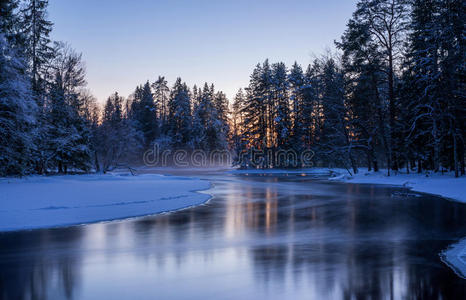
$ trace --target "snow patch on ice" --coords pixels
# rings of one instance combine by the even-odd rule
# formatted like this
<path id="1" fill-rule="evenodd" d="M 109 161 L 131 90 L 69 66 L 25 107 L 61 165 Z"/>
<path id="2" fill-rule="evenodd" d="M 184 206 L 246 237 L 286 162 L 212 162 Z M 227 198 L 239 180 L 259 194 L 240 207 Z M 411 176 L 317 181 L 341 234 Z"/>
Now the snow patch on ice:
<path id="1" fill-rule="evenodd" d="M 466 239 L 463 239 L 458 243 L 450 247 L 446 250 L 442 252 L 440 256 L 443 262 L 447 264 L 457 275 L 465 279 L 466 279 Z"/>
<path id="2" fill-rule="evenodd" d="M 167 176 L 151 174 L 135 176 L 121 176 L 116 174 L 108 175 L 89 175 L 57 176 L 51 177 L 35 176 L 22 179 L 0 178 L 0 231 L 9 231 L 73 225 L 121 219 L 173 211 L 205 203 L 211 197 L 206 194 L 195 192 L 208 189 L 211 184 L 207 181 L 187 177 Z"/>

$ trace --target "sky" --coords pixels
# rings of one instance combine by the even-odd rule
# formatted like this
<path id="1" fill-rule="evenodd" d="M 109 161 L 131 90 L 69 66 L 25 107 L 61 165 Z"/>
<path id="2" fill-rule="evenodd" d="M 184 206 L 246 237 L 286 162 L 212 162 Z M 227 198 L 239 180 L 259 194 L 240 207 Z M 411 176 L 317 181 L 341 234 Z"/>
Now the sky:
<path id="1" fill-rule="evenodd" d="M 256 64 L 269 58 L 271 62 L 284 61 L 289 67 L 295 61 L 306 67 L 315 56 L 334 48 L 334 41 L 340 38 L 350 17 L 356 6 L 356 0 L 229 0 L 161 0 L 49 0 L 49 18 L 54 24 L 52 39 L 67 42 L 82 55 L 86 65 L 88 87 L 101 103 L 115 91 L 126 97 L 132 93 L 137 85 L 155 81 L 159 75 L 165 76 L 171 86 L 179 76 L 190 85 L 201 85 L 205 82 L 214 83 L 217 90 L 223 90 L 231 100 L 239 88 L 247 86 L 251 72 Z"/>

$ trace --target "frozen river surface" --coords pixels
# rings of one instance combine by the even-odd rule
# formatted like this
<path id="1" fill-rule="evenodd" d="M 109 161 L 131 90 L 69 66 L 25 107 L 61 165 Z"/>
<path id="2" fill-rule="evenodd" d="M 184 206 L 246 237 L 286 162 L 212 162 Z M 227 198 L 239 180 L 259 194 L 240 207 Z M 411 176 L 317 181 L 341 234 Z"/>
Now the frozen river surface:
<path id="1" fill-rule="evenodd" d="M 197 174 L 213 183 L 213 187 L 207 192 L 214 196 L 207 204 L 175 213 L 121 221 L 62 228 L 0 233 L 0 299 L 466 299 L 466 280 L 462 279 L 440 259 L 439 253 L 466 236 L 466 204 L 452 202 L 431 196 L 410 193 L 401 188 L 328 182 L 311 176 L 289 175 Z"/>

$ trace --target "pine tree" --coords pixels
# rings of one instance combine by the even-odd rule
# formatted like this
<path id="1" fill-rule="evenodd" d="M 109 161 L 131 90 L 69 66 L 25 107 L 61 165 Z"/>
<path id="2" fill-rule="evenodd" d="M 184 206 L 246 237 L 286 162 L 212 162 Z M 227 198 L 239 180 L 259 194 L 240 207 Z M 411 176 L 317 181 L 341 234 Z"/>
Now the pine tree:
<path id="1" fill-rule="evenodd" d="M 168 103 L 170 94 L 170 90 L 167 82 L 163 76 L 159 76 L 157 80 L 152 84 L 152 88 L 154 91 L 154 100 L 155 100 L 158 113 L 158 116 L 160 132 L 166 133 L 166 127 L 168 112 Z"/>
<path id="2" fill-rule="evenodd" d="M 291 103 L 293 120 L 291 136 L 291 146 L 295 151 L 300 152 L 305 149 L 306 129 L 306 119 L 310 117 L 313 109 L 306 106 L 309 104 L 313 105 L 307 101 L 305 103 L 305 89 L 306 85 L 303 71 L 300 65 L 295 62 L 292 67 L 288 76 L 288 80 L 290 87 L 290 99 Z"/>
<path id="3" fill-rule="evenodd" d="M 302 89 L 302 101 L 303 105 L 302 112 L 302 129 L 304 133 L 304 144 L 306 149 L 310 149 L 316 143 L 317 133 L 320 127 L 320 115 L 321 105 L 319 96 L 320 92 L 319 65 L 316 60 L 313 65 L 309 65 L 304 75 L 304 85 Z"/>
<path id="4" fill-rule="evenodd" d="M 185 83 L 182 83 L 181 78 L 178 77 L 171 91 L 168 107 L 168 135 L 170 138 L 173 149 L 180 149 L 187 148 L 191 139 L 191 129 L 192 121 L 190 97 L 190 93 L 189 89 Z"/>
<path id="5" fill-rule="evenodd" d="M 222 91 L 215 92 L 214 101 L 214 107 L 216 111 L 217 117 L 218 131 L 219 140 L 218 144 L 219 150 L 226 149 L 227 147 L 227 140 L 230 128 L 229 127 L 229 102 L 226 96 Z"/>
<path id="6" fill-rule="evenodd" d="M 18 46 L 19 38 L 19 28 L 20 22 L 19 17 L 16 12 L 19 5 L 19 0 L 0 0 L 0 32 L 2 32 L 9 43 L 10 47 Z"/>
<path id="7" fill-rule="evenodd" d="M 192 137 L 195 141 L 196 147 L 203 150 L 210 151 L 225 149 L 227 145 L 228 121 L 227 117 L 228 109 L 228 103 L 225 95 L 221 92 L 216 93 L 213 85 L 209 86 L 206 82 L 202 91 L 203 92 L 197 92 L 200 94 L 198 103 L 195 105 L 193 113 L 193 128 Z"/>
<path id="8" fill-rule="evenodd" d="M 332 58 L 323 61 L 322 86 L 323 125 L 319 141 L 318 152 L 321 158 L 329 164 L 327 165 L 338 164 L 352 168 L 354 173 L 357 173 L 357 169 L 353 154 L 352 140 L 349 131 L 347 121 L 347 113 L 345 105 L 344 90 L 344 83 L 343 74 Z"/>
<path id="9" fill-rule="evenodd" d="M 273 143 L 273 147 L 280 149 L 288 149 L 290 146 L 289 142 L 289 137 L 291 133 L 291 114 L 288 93 L 289 88 L 287 78 L 287 70 L 284 63 L 276 63 L 272 65 L 271 84 L 271 101 L 272 105 L 270 105 L 269 112 L 273 117 L 273 122 L 271 126 L 273 129 L 271 133 Z"/>
<path id="10" fill-rule="evenodd" d="M 49 120 L 46 114 L 48 109 L 46 105 L 48 94 L 48 80 L 53 81 L 55 77 L 53 72 L 49 74 L 48 70 L 51 60 L 54 56 L 54 51 L 49 37 L 53 24 L 47 20 L 47 12 L 48 0 L 28 0 L 22 5 L 20 13 L 19 38 L 17 40 L 20 48 L 24 49 L 25 56 L 28 62 L 31 83 L 33 96 L 38 106 L 37 123 L 34 134 L 36 148 L 35 150 L 36 172 L 41 173 L 46 172 L 50 151 L 47 144 L 49 137 L 47 136 Z"/>
<path id="11" fill-rule="evenodd" d="M 439 25 L 439 1 L 435 0 L 413 1 L 412 6 L 409 41 L 406 62 L 407 66 L 403 75 L 402 82 L 403 96 L 401 100 L 407 110 L 400 112 L 406 124 L 407 141 L 404 151 L 412 156 L 406 160 L 418 160 L 418 171 L 422 171 L 422 165 L 427 165 L 427 161 L 431 161 L 434 170 L 439 171 L 439 161 L 441 137 L 441 121 L 442 107 L 440 93 L 440 77 L 439 58 L 440 45 L 438 37 L 441 29 Z M 432 160 L 429 158 L 433 152 Z"/>
<path id="12" fill-rule="evenodd" d="M 464 156 L 465 150 L 466 128 L 465 120 L 466 104 L 465 80 L 466 74 L 466 58 L 465 39 L 466 33 L 465 26 L 466 4 L 460 0 L 446 0 L 441 2 L 440 15 L 441 32 L 440 36 L 442 55 L 440 64 L 442 85 L 441 96 L 444 100 L 444 121 L 446 125 L 448 144 L 446 151 L 451 153 L 452 158 L 449 160 L 456 177 L 460 174 L 465 174 L 465 161 Z"/>
<path id="13" fill-rule="evenodd" d="M 27 55 L 30 61 L 33 91 L 38 98 L 45 88 L 45 79 L 44 68 L 49 60 L 53 57 L 53 50 L 50 44 L 51 42 L 49 36 L 52 29 L 53 23 L 47 20 L 47 14 L 48 0 L 28 0 L 21 12 L 22 14 L 22 22 L 21 26 Z"/>
<path id="14" fill-rule="evenodd" d="M 245 136 L 244 127 L 244 111 L 243 111 L 246 99 L 243 90 L 239 89 L 235 96 L 234 101 L 232 107 L 232 128 L 230 140 L 232 145 L 230 146 L 233 151 L 235 156 L 233 160 L 233 165 L 238 165 L 242 168 L 245 168 L 245 162 L 242 158 L 242 152 L 244 154 L 247 143 Z"/>
<path id="15" fill-rule="evenodd" d="M 272 70 L 268 59 L 266 59 L 262 65 L 262 71 L 260 75 L 259 82 L 259 86 L 258 95 L 261 103 L 260 108 L 260 115 L 262 119 L 260 123 L 260 128 L 262 139 L 264 144 L 262 149 L 271 149 L 274 145 L 274 100 L 272 96 Z M 270 167 L 270 162 L 265 159 L 264 164 L 265 166 Z"/>
<path id="16" fill-rule="evenodd" d="M 407 134 L 406 140 L 413 160 L 418 160 L 418 173 L 424 168 L 431 169 L 437 172 L 444 167 L 450 167 L 458 177 L 460 171 L 464 174 L 464 124 L 463 117 L 465 110 L 464 102 L 465 96 L 461 83 L 464 76 L 464 46 L 462 42 L 464 34 L 464 24 L 463 20 L 465 8 L 464 4 L 459 1 L 430 0 L 428 1 L 413 1 L 412 6 L 408 51 L 402 85 L 403 93 L 402 101 L 407 110 L 400 112 L 399 118 L 404 121 Z"/>
<path id="17" fill-rule="evenodd" d="M 36 104 L 32 99 L 31 89 L 28 76 L 26 74 L 26 63 L 9 44 L 4 34 L 0 30 L 0 176 L 11 175 L 24 175 L 32 172 L 32 152 L 35 146 L 32 134 L 32 127 L 35 123 Z"/>
<path id="18" fill-rule="evenodd" d="M 158 136 L 159 132 L 159 123 L 157 119 L 157 109 L 152 93 L 151 87 L 148 81 L 142 86 L 137 88 L 134 94 L 134 98 L 131 107 L 131 118 L 135 123 L 136 128 L 141 132 L 144 137 L 144 143 L 146 148 L 150 146 Z"/>
<path id="19" fill-rule="evenodd" d="M 245 134 L 245 136 L 249 142 L 248 146 L 260 149 L 264 148 L 264 143 L 266 139 L 265 134 L 265 107 L 263 99 L 263 94 L 261 90 L 261 79 L 262 67 L 259 63 L 252 72 L 249 85 L 246 89 L 246 97 L 243 110 L 244 114 L 243 127 Z"/>

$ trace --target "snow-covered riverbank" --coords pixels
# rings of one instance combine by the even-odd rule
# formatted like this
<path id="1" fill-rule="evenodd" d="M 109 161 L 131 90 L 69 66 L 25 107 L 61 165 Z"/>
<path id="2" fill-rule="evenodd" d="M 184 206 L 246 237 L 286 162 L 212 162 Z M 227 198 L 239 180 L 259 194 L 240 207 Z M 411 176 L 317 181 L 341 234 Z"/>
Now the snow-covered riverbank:
<path id="1" fill-rule="evenodd" d="M 436 195 L 460 202 L 466 203 L 466 175 L 456 179 L 452 173 L 438 174 L 430 173 L 428 174 L 424 173 L 420 174 L 414 173 L 408 174 L 404 173 L 392 174 L 392 176 L 387 176 L 386 170 L 378 172 L 368 172 L 365 170 L 361 170 L 358 174 L 351 176 L 348 175 L 346 171 L 338 170 L 337 171 L 340 175 L 329 179 L 336 180 L 352 183 L 375 184 L 379 184 L 403 186 L 407 187 L 414 191 Z"/>
<path id="2" fill-rule="evenodd" d="M 201 204 L 208 200 L 210 196 L 194 192 L 209 188 L 210 184 L 206 181 L 186 177 L 149 174 L 136 176 L 120 175 L 85 175 L 45 177 L 37 176 L 20 179 L 0 178 L 0 231 L 6 231 L 72 225 L 127 218 L 172 211 Z M 466 203 L 466 177 L 456 178 L 451 174 L 399 174 L 388 177 L 385 171 L 374 173 L 361 169 L 358 175 L 349 176 L 346 170 L 339 169 L 312 168 L 299 170 L 231 170 L 226 172 L 237 174 L 298 174 L 327 176 L 331 180 L 351 183 L 384 184 L 408 187 L 415 191 L 433 194 Z"/>
<path id="3" fill-rule="evenodd" d="M 43 177 L 37 176 L 20 179 L 0 178 L 0 231 L 8 231 L 72 225 L 120 219 L 172 211 L 201 204 L 207 201 L 211 196 L 195 192 L 210 188 L 209 182 L 192 178 L 156 175 L 149 175 L 130 176 L 118 175 L 86 175 Z"/>
<path id="4" fill-rule="evenodd" d="M 270 170 L 235 170 L 230 172 L 236 174 L 299 174 L 328 176 L 328 180 L 351 183 L 374 184 L 379 184 L 399 186 L 404 186 L 418 192 L 433 194 L 461 202 L 466 203 L 466 175 L 456 179 L 452 173 L 438 174 L 431 173 L 427 174 L 425 173 L 419 174 L 415 173 L 407 174 L 401 172 L 388 177 L 385 169 L 378 172 L 369 172 L 364 169 L 360 169 L 358 174 L 350 176 L 346 169 L 309 168 L 309 169 L 289 170 L 272 169 Z"/>
<path id="5" fill-rule="evenodd" d="M 466 279 L 466 239 L 462 239 L 459 243 L 453 245 L 442 253 L 441 254 L 442 261 L 443 261 L 453 269 L 457 275 L 465 279 Z"/>

